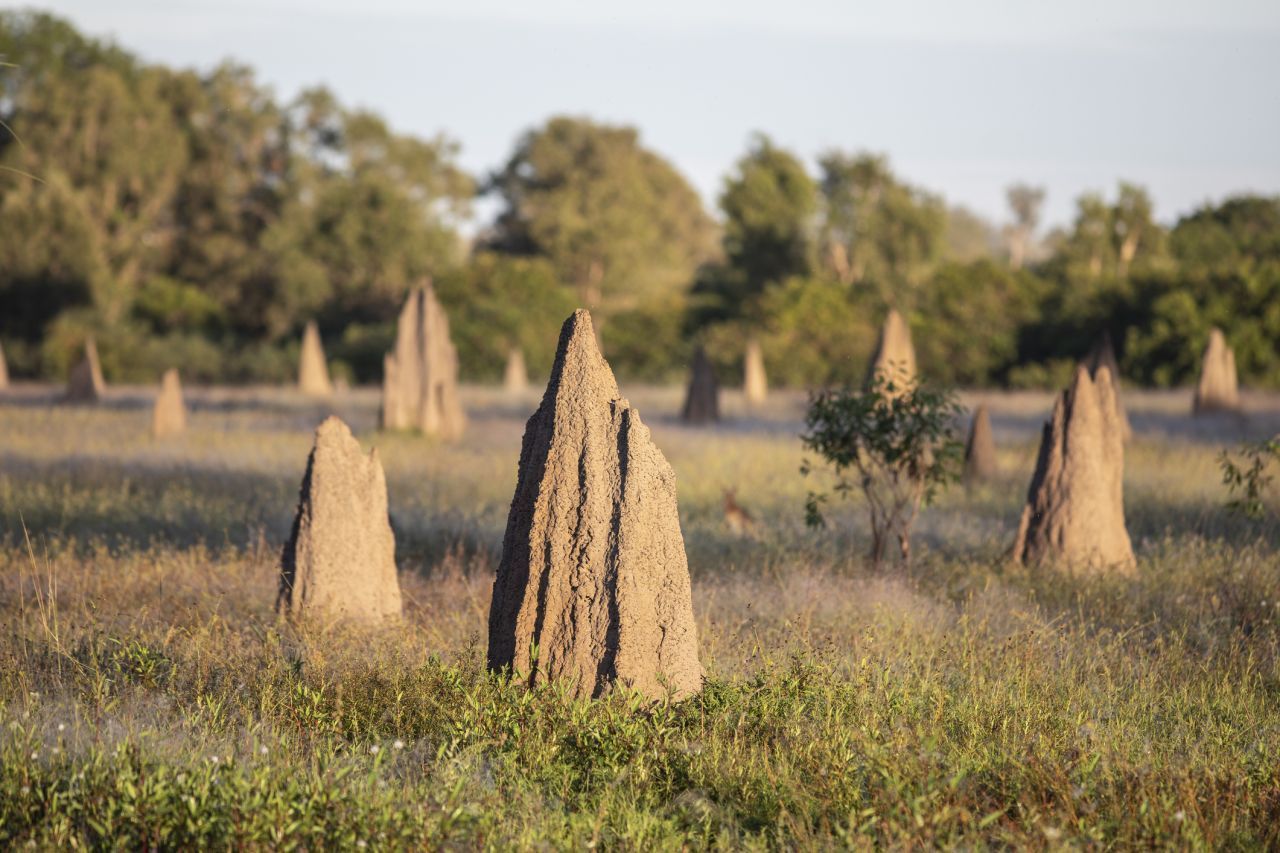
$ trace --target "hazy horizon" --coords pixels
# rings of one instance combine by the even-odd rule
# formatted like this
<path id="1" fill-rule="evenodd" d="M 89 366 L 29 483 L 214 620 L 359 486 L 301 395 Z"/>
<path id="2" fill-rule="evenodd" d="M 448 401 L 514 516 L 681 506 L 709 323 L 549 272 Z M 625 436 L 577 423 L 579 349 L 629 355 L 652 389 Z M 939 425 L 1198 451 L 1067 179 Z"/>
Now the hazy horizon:
<path id="1" fill-rule="evenodd" d="M 713 211 L 720 184 L 754 131 L 763 131 L 810 162 L 828 148 L 882 152 L 902 177 L 997 222 L 1005 221 L 1004 187 L 1016 180 L 1046 186 L 1045 228 L 1070 222 L 1076 196 L 1091 189 L 1111 194 L 1120 178 L 1146 185 L 1164 222 L 1235 192 L 1280 193 L 1280 6 L 1247 0 L 1222 4 L 1134 2 L 1118 7 L 1096 0 L 1045 10 L 994 0 L 957 7 L 946 3 L 861 4 L 856 14 L 836 2 L 680 4 L 666 0 L 639 9 L 563 0 L 515 11 L 498 2 L 418 4 L 400 0 L 301 3 L 296 0 L 154 2 L 125 0 L 108 9 L 87 0 L 58 0 L 32 6 L 65 16 L 90 35 L 108 37 L 146 60 L 206 70 L 226 58 L 254 67 L 260 80 L 286 99 L 307 85 L 326 84 L 345 102 L 379 111 L 399 130 L 427 136 L 443 132 L 461 145 L 460 164 L 479 176 L 501 165 L 521 132 L 560 112 L 638 126 L 645 143 L 669 159 L 693 182 Z"/>

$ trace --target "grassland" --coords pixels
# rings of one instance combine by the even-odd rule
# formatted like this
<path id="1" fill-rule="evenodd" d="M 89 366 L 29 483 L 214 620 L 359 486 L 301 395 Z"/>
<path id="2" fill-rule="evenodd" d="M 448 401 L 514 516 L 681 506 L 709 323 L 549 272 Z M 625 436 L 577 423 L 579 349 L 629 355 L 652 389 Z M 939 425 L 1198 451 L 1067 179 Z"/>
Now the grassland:
<path id="1" fill-rule="evenodd" d="M 988 488 L 949 491 L 922 519 L 915 567 L 874 571 L 865 564 L 866 530 L 854 505 L 826 532 L 805 529 L 798 431 L 803 397 L 782 395 L 749 417 L 731 396 L 728 423 L 712 431 L 677 425 L 678 391 L 640 388 L 631 395 L 677 472 L 707 691 L 682 705 L 646 707 L 620 694 L 591 704 L 500 683 L 482 667 L 488 599 L 525 417 L 534 402 L 468 388 L 471 433 L 456 447 L 373 432 L 376 395 L 357 390 L 323 407 L 281 392 L 208 390 L 189 394 L 196 407 L 188 435 L 158 444 L 147 436 L 149 390 L 121 390 L 97 409 L 48 406 L 49 389 L 22 388 L 0 399 L 0 845 L 44 848 L 601 847 L 630 849 L 921 846 L 1280 847 L 1280 525 L 1228 516 L 1215 457 L 1223 444 L 1280 430 L 1280 399 L 1252 397 L 1247 421 L 1189 422 L 1186 394 L 1128 394 L 1137 439 L 1128 449 L 1126 505 L 1141 568 L 1137 579 L 1078 578 L 1011 567 L 1006 561 L 1049 395 L 990 395 L 1004 476 Z M 315 423 L 332 407 L 378 450 L 386 466 L 406 605 L 404 625 L 378 633 L 289 628 L 272 617 L 276 565 Z M 721 489 L 732 488 L 761 524 L 757 538 L 732 538 L 720 517 Z"/>

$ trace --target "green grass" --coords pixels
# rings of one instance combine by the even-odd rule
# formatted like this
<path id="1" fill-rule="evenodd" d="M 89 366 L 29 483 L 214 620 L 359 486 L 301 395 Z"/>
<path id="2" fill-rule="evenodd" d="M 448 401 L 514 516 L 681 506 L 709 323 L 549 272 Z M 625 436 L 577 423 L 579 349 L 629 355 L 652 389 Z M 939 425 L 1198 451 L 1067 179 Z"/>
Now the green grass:
<path id="1" fill-rule="evenodd" d="M 677 472 L 707 687 L 696 700 L 652 707 L 621 694 L 588 704 L 503 683 L 483 671 L 487 603 L 527 408 L 475 388 L 467 393 L 474 428 L 459 448 L 372 432 L 374 396 L 361 391 L 335 405 L 385 460 L 407 609 L 403 625 L 377 633 L 291 628 L 272 617 L 276 564 L 314 427 L 324 409 L 284 395 L 206 392 L 187 437 L 158 445 L 149 440 L 145 408 L 71 409 L 34 406 L 34 391 L 0 408 L 0 846 L 342 848 L 600 846 L 642 850 L 696 847 L 1155 846 L 1262 849 L 1280 846 L 1280 526 L 1228 516 L 1215 458 L 1220 446 L 1203 425 L 1186 425 L 1169 395 L 1130 395 L 1139 438 L 1128 450 L 1125 496 L 1140 567 L 1137 579 L 1073 578 L 1005 563 L 1048 397 L 1013 394 L 993 406 L 1005 478 L 972 494 L 953 489 L 922 518 L 916 567 L 873 573 L 864 562 L 865 526 L 853 506 L 826 532 L 803 528 L 797 397 L 782 398 L 749 420 L 730 399 L 731 422 L 721 430 L 687 430 L 670 421 L 679 392 L 641 389 L 633 398 Z M 733 539 L 723 527 L 718 504 L 726 486 L 762 521 L 758 539 Z M 1247 430 L 1275 430 L 1275 401 L 1264 400 Z"/>

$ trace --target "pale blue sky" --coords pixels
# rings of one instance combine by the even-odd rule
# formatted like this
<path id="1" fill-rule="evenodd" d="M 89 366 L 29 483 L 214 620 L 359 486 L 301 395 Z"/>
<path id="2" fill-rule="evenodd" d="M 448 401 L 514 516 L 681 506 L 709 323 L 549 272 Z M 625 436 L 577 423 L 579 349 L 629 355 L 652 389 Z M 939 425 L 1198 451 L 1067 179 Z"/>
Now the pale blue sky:
<path id="1" fill-rule="evenodd" d="M 1280 194 L 1280 3 L 1275 0 L 990 0 L 914 2 L 671 0 L 621 3 L 589 0 L 432 2 L 399 0 L 52 0 L 41 5 L 154 61 L 205 68 L 227 57 L 248 63 L 283 97 L 322 81 L 345 101 L 378 110 L 399 129 L 429 135 L 443 130 L 462 144 L 462 165 L 479 174 L 502 163 L 519 132 L 561 111 L 638 125 L 646 142 L 674 162 L 713 203 L 721 181 L 754 130 L 762 130 L 809 160 L 830 147 L 887 152 L 899 174 L 993 218 L 1004 218 L 1003 188 L 1012 180 L 1028 180 L 1048 187 L 1047 218 L 1054 224 L 1069 221 L 1075 196 L 1088 189 L 1112 190 L 1119 177 L 1147 185 L 1167 221 L 1205 201 L 1246 190 Z"/>

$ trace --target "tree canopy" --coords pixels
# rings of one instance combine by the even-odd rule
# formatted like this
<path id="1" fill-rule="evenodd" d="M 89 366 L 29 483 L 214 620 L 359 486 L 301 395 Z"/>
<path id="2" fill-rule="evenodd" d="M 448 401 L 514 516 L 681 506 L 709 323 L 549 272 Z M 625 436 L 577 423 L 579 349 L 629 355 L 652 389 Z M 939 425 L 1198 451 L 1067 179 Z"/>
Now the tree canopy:
<path id="1" fill-rule="evenodd" d="M 813 162 L 762 134 L 751 135 L 720 186 L 717 222 L 685 178 L 631 127 L 557 115 L 520 135 L 504 165 L 479 181 L 458 167 L 459 144 L 442 134 L 425 138 L 399 132 L 373 111 L 349 107 L 321 86 L 282 100 L 247 67 L 229 62 L 201 72 L 146 63 L 111 43 L 83 35 L 59 18 L 35 12 L 0 10 L 0 339 L 14 375 L 61 377 L 88 333 L 94 333 L 109 378 L 153 381 L 161 368 L 176 364 L 193 380 L 275 380 L 292 376 L 297 337 L 308 320 L 317 320 L 336 374 L 376 381 L 399 308 L 409 287 L 432 276 L 450 313 L 465 378 L 496 378 L 511 347 L 521 347 L 533 371 L 544 370 L 560 319 L 577 305 L 596 311 L 606 353 L 621 377 L 665 381 L 681 375 L 694 343 L 705 346 L 726 378 L 738 372 L 747 335 L 761 341 L 773 381 L 802 386 L 861 378 L 885 310 L 896 307 L 914 328 L 922 372 L 940 381 L 971 385 L 1057 383 L 1103 332 L 1111 333 L 1125 380 L 1164 386 L 1190 381 L 1210 327 L 1227 332 L 1244 383 L 1280 387 L 1280 198 L 1236 195 L 1168 223 L 1157 222 L 1147 189 L 1128 182 L 1080 196 L 1069 226 L 1041 234 L 1045 191 L 1023 180 L 1007 186 L 1008 222 L 994 224 L 897 174 L 885 154 L 856 149 L 821 151 Z M 471 222 L 477 192 L 498 200 L 493 222 Z"/>

